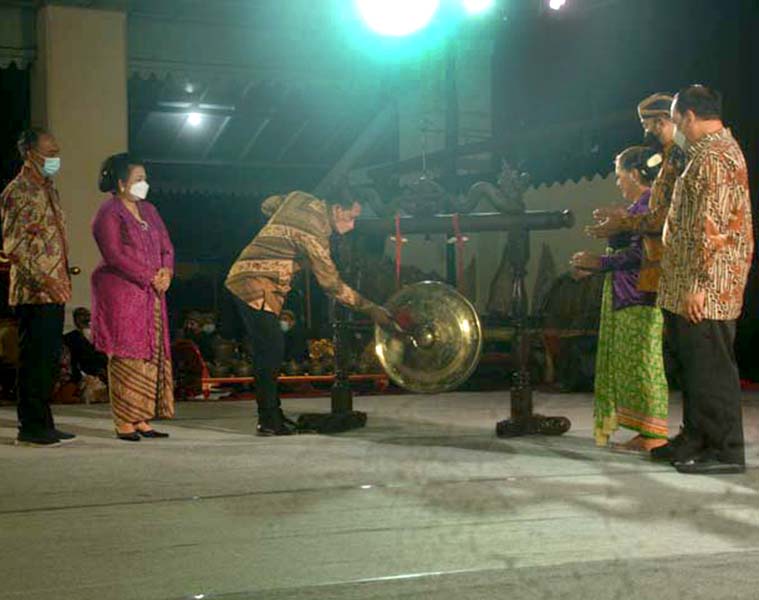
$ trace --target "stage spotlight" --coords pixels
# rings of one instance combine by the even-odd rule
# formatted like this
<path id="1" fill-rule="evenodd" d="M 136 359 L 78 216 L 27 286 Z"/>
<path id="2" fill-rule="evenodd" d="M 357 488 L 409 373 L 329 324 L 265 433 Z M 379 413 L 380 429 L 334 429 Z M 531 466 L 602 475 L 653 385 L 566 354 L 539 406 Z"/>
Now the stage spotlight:
<path id="1" fill-rule="evenodd" d="M 204 119 L 201 114 L 197 112 L 190 112 L 187 117 L 187 122 L 190 126 L 195 127 L 199 127 Z"/>
<path id="2" fill-rule="evenodd" d="M 483 12 L 489 10 L 495 4 L 495 0 L 463 0 L 463 5 L 467 12 L 471 14 L 475 14 Z"/>
<path id="3" fill-rule="evenodd" d="M 365 23 L 374 31 L 382 35 L 397 37 L 409 35 L 422 29 L 428 25 L 439 9 L 440 0 L 356 0 L 356 6 Z"/>
<path id="4" fill-rule="evenodd" d="M 549 1 L 548 5 L 550 9 L 555 10 L 559 10 L 565 6 L 567 0 L 549 0 Z"/>

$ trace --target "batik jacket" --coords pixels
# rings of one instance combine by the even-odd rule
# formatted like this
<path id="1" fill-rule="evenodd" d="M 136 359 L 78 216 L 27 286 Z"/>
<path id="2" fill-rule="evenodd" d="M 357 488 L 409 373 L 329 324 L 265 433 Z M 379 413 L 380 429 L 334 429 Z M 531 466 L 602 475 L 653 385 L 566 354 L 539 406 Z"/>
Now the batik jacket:
<path id="1" fill-rule="evenodd" d="M 744 291 L 752 259 L 754 244 L 747 167 L 743 153 L 728 129 L 723 129 L 701 139 L 689 149 L 689 162 L 676 184 L 671 207 L 665 223 L 663 235 L 664 248 L 658 304 L 670 312 L 685 316 L 684 301 L 688 294 L 700 291 L 705 292 L 705 318 L 713 320 L 731 320 L 739 317 L 742 309 Z"/>
<path id="2" fill-rule="evenodd" d="M 285 197 L 268 222 L 242 252 L 231 268 L 226 280 L 226 288 L 254 309 L 262 309 L 279 314 L 290 289 L 293 277 L 305 264 L 309 265 L 319 284 L 327 293 L 346 306 L 359 310 L 366 310 L 373 305 L 342 281 L 330 254 L 330 237 L 333 232 L 333 225 L 325 202 L 307 193 L 296 191 Z"/>
<path id="3" fill-rule="evenodd" d="M 11 264 L 10 273 L 9 304 L 13 306 L 23 304 L 66 303 L 70 298 L 70 281 L 67 254 L 68 250 L 64 218 L 58 193 L 52 181 L 39 175 L 30 166 L 25 166 L 19 174 L 4 190 L 0 199 L 0 209 L 2 220 L 3 252 Z M 67 292 L 55 293 L 51 290 L 51 282 L 60 282 Z"/>

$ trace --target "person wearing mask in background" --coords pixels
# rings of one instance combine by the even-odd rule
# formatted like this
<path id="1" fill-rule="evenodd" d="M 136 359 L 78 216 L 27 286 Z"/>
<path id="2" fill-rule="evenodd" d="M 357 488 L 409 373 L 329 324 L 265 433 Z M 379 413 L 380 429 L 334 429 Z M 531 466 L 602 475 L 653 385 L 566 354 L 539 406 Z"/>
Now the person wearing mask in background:
<path id="1" fill-rule="evenodd" d="M 50 406 L 53 389 L 59 373 L 63 340 L 64 308 L 71 296 L 71 285 L 68 262 L 68 246 L 63 213 L 58 192 L 53 181 L 61 166 L 60 149 L 54 136 L 40 128 L 23 131 L 18 141 L 18 150 L 24 162 L 19 174 L 4 190 L 1 197 L 3 251 L 10 263 L 9 305 L 15 308 L 19 330 L 18 415 L 17 444 L 37 446 L 52 446 L 76 437 L 56 428 Z"/>
<path id="2" fill-rule="evenodd" d="M 109 393 L 117 437 L 123 441 L 138 442 L 142 438 L 169 437 L 152 428 L 149 421 L 154 418 L 171 418 L 174 414 L 174 400 L 166 300 L 165 295 L 173 277 L 174 251 L 167 230 L 156 208 L 145 200 L 149 189 L 145 168 L 139 161 L 126 154 L 118 154 L 108 158 L 101 168 L 99 188 L 112 194 L 101 206 L 93 222 L 93 233 L 103 259 L 92 274 L 93 343 L 98 350 L 108 355 Z"/>
<path id="3" fill-rule="evenodd" d="M 213 344 L 216 337 L 216 326 L 214 322 L 207 322 L 203 323 L 204 319 L 198 312 L 194 311 L 188 314 L 181 332 L 181 337 L 194 343 L 197 349 L 205 362 L 209 363 L 214 361 L 214 349 Z"/>
<path id="4" fill-rule="evenodd" d="M 267 199 L 263 208 L 273 216 L 241 253 L 231 268 L 226 280 L 226 287 L 233 294 L 253 352 L 258 412 L 257 434 L 262 435 L 289 435 L 295 432 L 293 425 L 282 413 L 278 390 L 277 379 L 284 359 L 285 341 L 279 318 L 294 275 L 305 262 L 309 265 L 318 282 L 325 292 L 347 307 L 364 312 L 380 325 L 389 326 L 393 319 L 385 309 L 365 299 L 342 281 L 330 253 L 330 237 L 334 234 L 342 235 L 352 230 L 362 206 L 345 190 L 337 191 L 325 200 L 300 191 Z"/>
<path id="5" fill-rule="evenodd" d="M 92 343 L 91 322 L 91 313 L 86 307 L 77 307 L 73 313 L 75 329 L 64 336 L 64 343 L 68 347 L 71 357 L 72 382 L 80 383 L 83 374 L 99 378 L 103 383 L 107 382 L 107 369 L 108 359 L 106 355 L 98 351 Z"/>
<path id="6" fill-rule="evenodd" d="M 308 347 L 305 332 L 303 328 L 297 320 L 293 311 L 289 310 L 283 310 L 279 316 L 280 326 L 284 334 L 285 341 L 284 363 L 294 362 L 297 366 L 304 363 L 308 360 Z"/>

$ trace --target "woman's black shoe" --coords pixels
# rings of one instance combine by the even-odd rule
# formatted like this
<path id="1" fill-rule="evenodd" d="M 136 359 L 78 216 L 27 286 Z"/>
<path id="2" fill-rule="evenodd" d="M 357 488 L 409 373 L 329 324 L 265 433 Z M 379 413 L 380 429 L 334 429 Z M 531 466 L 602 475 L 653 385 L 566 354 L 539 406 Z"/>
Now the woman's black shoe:
<path id="1" fill-rule="evenodd" d="M 140 442 L 140 435 L 136 431 L 129 433 L 122 433 L 116 432 L 117 438 L 123 441 L 134 442 Z"/>
<path id="2" fill-rule="evenodd" d="M 138 435 L 147 438 L 167 438 L 171 436 L 167 433 L 160 432 L 153 429 L 144 431 L 142 430 L 137 430 Z"/>

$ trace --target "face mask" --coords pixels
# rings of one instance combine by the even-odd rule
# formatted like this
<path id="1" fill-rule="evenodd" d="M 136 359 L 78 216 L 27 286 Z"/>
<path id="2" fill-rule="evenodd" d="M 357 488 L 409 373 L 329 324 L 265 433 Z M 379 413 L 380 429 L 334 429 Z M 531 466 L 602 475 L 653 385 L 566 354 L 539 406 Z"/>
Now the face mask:
<path id="1" fill-rule="evenodd" d="M 658 137 L 651 131 L 646 131 L 644 135 L 643 141 L 644 145 L 649 147 L 657 151 L 662 150 L 662 145 Z"/>
<path id="2" fill-rule="evenodd" d="M 150 185 L 145 181 L 138 181 L 131 186 L 129 191 L 131 195 L 140 200 L 143 200 L 147 197 Z"/>
<path id="3" fill-rule="evenodd" d="M 688 141 L 687 139 L 680 129 L 676 128 L 674 134 L 674 141 L 681 149 L 685 151 L 688 145 Z"/>
<path id="4" fill-rule="evenodd" d="M 60 157 L 44 157 L 44 164 L 41 170 L 43 174 L 47 177 L 52 177 L 58 173 L 60 169 L 61 161 Z"/>
<path id="5" fill-rule="evenodd" d="M 215 330 L 215 324 L 205 324 L 202 329 L 204 333 L 209 334 L 213 333 Z"/>
<path id="6" fill-rule="evenodd" d="M 279 322 L 281 330 L 286 333 L 287 332 L 291 329 L 291 324 L 287 321 L 281 321 Z"/>

